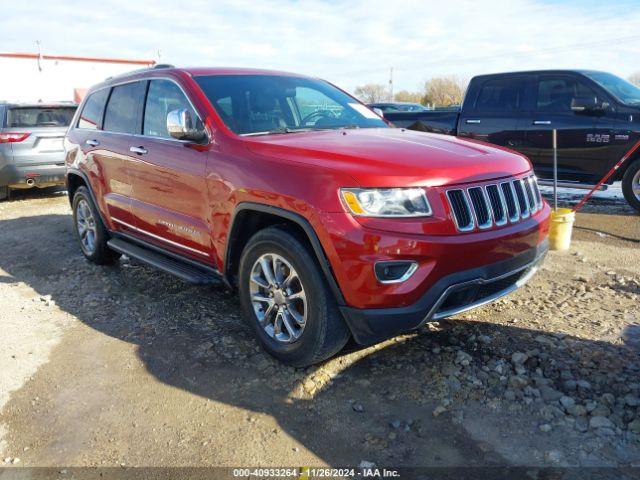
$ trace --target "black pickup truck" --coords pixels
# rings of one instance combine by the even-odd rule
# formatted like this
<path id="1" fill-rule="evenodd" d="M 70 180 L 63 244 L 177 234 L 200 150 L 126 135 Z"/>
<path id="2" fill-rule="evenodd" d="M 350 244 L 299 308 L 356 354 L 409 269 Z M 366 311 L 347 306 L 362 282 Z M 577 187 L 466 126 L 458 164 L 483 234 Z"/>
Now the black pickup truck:
<path id="1" fill-rule="evenodd" d="M 568 187 L 585 188 L 596 184 L 640 138 L 640 88 L 610 73 L 584 70 L 548 70 L 485 75 L 474 77 L 471 81 L 461 108 L 456 111 L 390 112 L 383 115 L 396 126 L 415 130 L 445 134 L 482 140 L 518 151 L 529 157 L 542 184 L 553 176 L 552 129 L 558 130 L 558 173 L 560 185 Z M 640 212 L 640 151 L 637 151 L 609 181 L 621 180 L 625 197 L 631 206 Z"/>

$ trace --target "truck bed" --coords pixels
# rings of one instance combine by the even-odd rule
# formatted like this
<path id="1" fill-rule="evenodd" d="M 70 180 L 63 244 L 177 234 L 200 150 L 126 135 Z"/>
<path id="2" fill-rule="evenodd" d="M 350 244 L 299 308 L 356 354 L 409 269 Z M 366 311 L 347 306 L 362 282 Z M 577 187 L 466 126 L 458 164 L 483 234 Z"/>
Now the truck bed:
<path id="1" fill-rule="evenodd" d="M 444 110 L 442 111 L 418 112 L 386 112 L 383 117 L 392 123 L 397 127 L 426 132 L 453 135 L 457 135 L 457 127 L 458 119 L 460 114 L 459 110 Z"/>

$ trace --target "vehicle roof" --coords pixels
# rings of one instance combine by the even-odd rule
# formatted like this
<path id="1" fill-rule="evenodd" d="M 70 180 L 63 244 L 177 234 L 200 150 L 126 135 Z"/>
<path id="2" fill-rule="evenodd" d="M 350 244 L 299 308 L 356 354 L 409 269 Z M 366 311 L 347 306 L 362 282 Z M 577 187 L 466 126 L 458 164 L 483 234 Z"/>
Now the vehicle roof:
<path id="1" fill-rule="evenodd" d="M 486 74 L 478 75 L 473 78 L 483 77 L 504 75 L 527 74 L 552 74 L 575 73 L 583 74 L 592 73 L 607 73 L 607 72 L 595 70 L 583 69 L 548 69 L 544 70 L 531 70 L 523 71 L 501 72 Z"/>
<path id="2" fill-rule="evenodd" d="M 158 66 L 135 70 L 111 77 L 93 87 L 92 90 L 98 88 L 125 81 L 130 80 L 140 79 L 160 73 L 170 73 L 183 72 L 194 77 L 208 75 L 264 75 L 287 76 L 310 78 L 308 76 L 290 72 L 265 69 L 246 68 L 236 67 L 194 67 L 180 68 L 171 66 L 159 65 Z"/>

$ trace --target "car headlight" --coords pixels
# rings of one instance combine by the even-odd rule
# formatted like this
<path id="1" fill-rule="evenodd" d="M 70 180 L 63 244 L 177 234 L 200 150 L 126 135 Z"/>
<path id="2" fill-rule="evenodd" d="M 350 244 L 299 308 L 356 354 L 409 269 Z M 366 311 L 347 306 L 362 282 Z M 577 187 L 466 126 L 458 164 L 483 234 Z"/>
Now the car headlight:
<path id="1" fill-rule="evenodd" d="M 432 211 L 423 189 L 419 188 L 341 188 L 340 192 L 345 204 L 354 215 L 374 217 L 419 217 L 432 215 Z"/>

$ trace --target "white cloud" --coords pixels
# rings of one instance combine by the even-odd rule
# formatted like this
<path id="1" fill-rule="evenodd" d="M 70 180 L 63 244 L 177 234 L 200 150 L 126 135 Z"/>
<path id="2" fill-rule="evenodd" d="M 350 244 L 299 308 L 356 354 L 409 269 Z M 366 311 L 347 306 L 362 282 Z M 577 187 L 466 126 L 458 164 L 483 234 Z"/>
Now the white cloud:
<path id="1" fill-rule="evenodd" d="M 326 78 L 349 90 L 364 82 L 387 83 L 389 67 L 395 66 L 396 89 L 412 89 L 429 76 L 451 74 L 467 77 L 486 72 L 546 68 L 590 68 L 606 70 L 625 76 L 638 69 L 640 12 L 634 2 L 546 2 L 530 0 L 449 1 L 445 2 L 356 0 L 352 1 L 280 0 L 261 1 L 235 0 L 154 1 L 116 0 L 56 2 L 33 0 L 12 5 L 0 18 L 0 48 L 10 51 L 34 51 L 36 40 L 40 40 L 45 53 L 118 57 L 155 58 L 158 48 L 162 51 L 163 61 L 183 65 L 210 65 L 251 66 L 301 72 Z"/>

